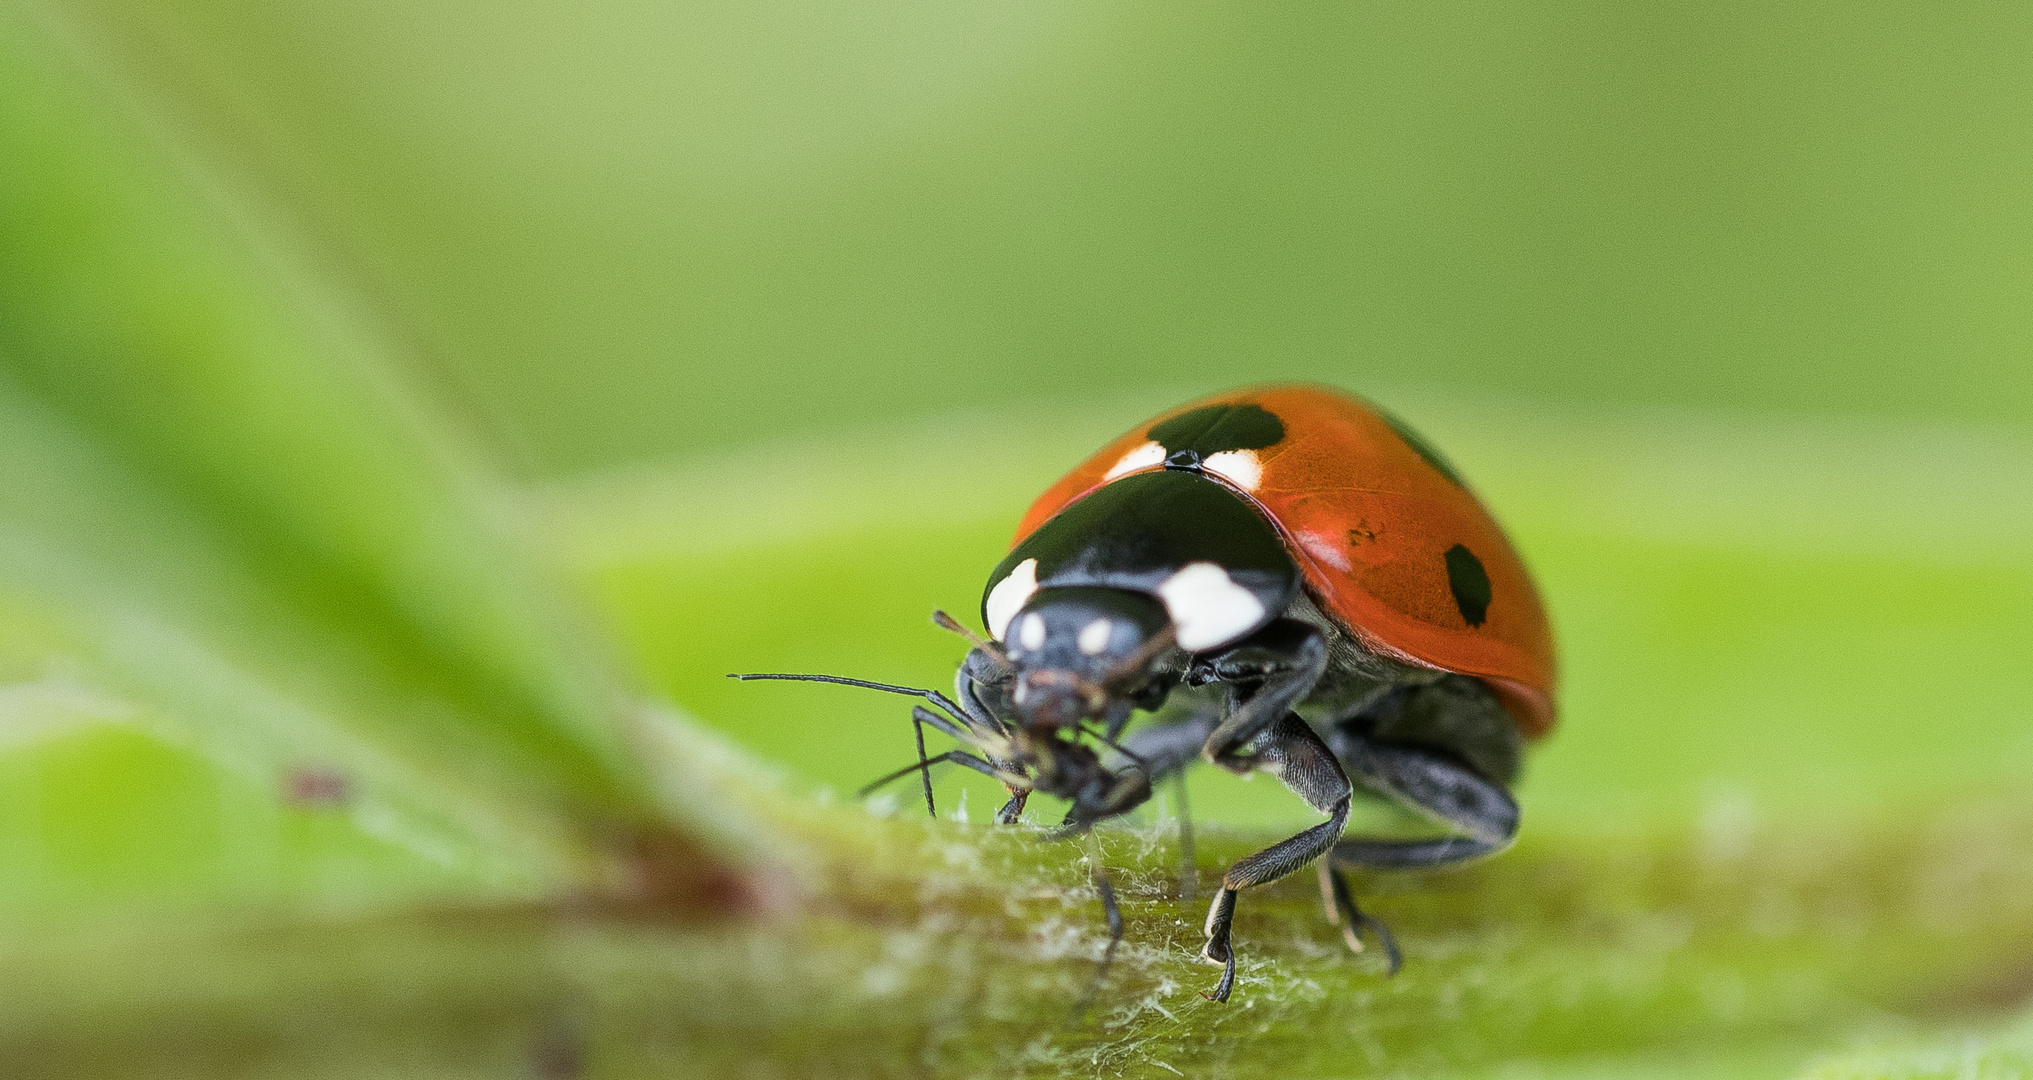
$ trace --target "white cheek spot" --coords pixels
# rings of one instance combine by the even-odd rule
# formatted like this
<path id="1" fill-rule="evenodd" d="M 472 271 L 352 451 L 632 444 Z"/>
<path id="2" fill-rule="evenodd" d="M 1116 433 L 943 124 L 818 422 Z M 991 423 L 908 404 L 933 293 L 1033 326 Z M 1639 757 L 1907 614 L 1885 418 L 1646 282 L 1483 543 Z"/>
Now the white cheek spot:
<path id="1" fill-rule="evenodd" d="M 1010 622 L 1038 589 L 1036 574 L 1038 563 L 1034 557 L 1020 562 L 1003 581 L 999 582 L 990 592 L 984 604 L 984 613 L 991 636 L 998 641 L 1003 641 Z"/>
<path id="2" fill-rule="evenodd" d="M 1023 618 L 1018 627 L 1019 644 L 1027 651 L 1035 651 L 1044 644 L 1047 630 L 1044 620 L 1040 614 L 1033 612 Z"/>
<path id="3" fill-rule="evenodd" d="M 1212 562 L 1201 561 L 1188 564 L 1158 586 L 1157 591 L 1175 627 L 1178 645 L 1191 653 L 1228 643 L 1257 626 L 1266 613 L 1262 602 L 1253 594 L 1233 581 L 1224 568 Z"/>
<path id="4" fill-rule="evenodd" d="M 1130 472 L 1162 464 L 1166 456 L 1166 449 L 1156 441 L 1147 441 L 1127 452 L 1104 476 L 1104 481 L 1108 481 Z"/>
<path id="5" fill-rule="evenodd" d="M 1250 450 L 1230 450 L 1209 455 L 1202 462 L 1203 469 L 1227 480 L 1243 490 L 1254 492 L 1260 484 L 1262 476 L 1262 465 L 1255 452 Z"/>
<path id="6" fill-rule="evenodd" d="M 1107 649 L 1113 629 L 1111 620 L 1099 617 L 1083 627 L 1078 636 L 1077 645 L 1081 653 L 1092 656 L 1100 654 Z"/>

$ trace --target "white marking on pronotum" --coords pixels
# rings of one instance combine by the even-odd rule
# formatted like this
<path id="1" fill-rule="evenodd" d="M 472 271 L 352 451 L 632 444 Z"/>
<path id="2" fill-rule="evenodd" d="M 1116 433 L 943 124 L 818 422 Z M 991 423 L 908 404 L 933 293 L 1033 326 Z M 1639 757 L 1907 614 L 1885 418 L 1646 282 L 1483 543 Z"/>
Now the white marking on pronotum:
<path id="1" fill-rule="evenodd" d="M 1111 620 L 1104 618 L 1097 618 L 1083 627 L 1078 636 L 1077 643 L 1080 652 L 1086 655 L 1098 655 L 1106 650 L 1112 633 L 1113 627 Z"/>
<path id="2" fill-rule="evenodd" d="M 1203 469 L 1227 480 L 1243 490 L 1253 492 L 1259 486 L 1262 475 L 1262 465 L 1256 454 L 1249 450 L 1230 450 L 1208 455 L 1202 462 Z"/>
<path id="3" fill-rule="evenodd" d="M 1127 452 L 1104 476 L 1104 481 L 1112 480 L 1129 472 L 1162 464 L 1166 456 L 1166 449 L 1157 441 L 1147 441 Z"/>
<path id="4" fill-rule="evenodd" d="M 1038 563 L 1036 558 L 1021 561 L 1006 578 L 993 587 L 984 603 L 984 613 L 991 636 L 998 641 L 1004 640 L 1009 623 L 1038 589 L 1036 574 Z"/>
<path id="5" fill-rule="evenodd" d="M 1265 616 L 1265 607 L 1256 596 L 1232 580 L 1224 568 L 1213 562 L 1200 561 L 1188 564 L 1159 585 L 1157 591 L 1174 625 L 1179 646 L 1189 652 L 1205 650 L 1231 641 L 1257 626 Z"/>
<path id="6" fill-rule="evenodd" d="M 1017 634 L 1021 647 L 1028 651 L 1035 651 L 1044 644 L 1047 630 L 1046 625 L 1041 615 L 1036 612 L 1026 615 L 1019 625 Z"/>

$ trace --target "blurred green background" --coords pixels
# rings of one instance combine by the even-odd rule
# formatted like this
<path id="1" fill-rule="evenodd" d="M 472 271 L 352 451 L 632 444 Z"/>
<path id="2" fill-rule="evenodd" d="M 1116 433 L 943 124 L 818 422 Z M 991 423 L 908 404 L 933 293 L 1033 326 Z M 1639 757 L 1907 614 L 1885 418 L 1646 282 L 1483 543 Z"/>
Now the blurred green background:
<path id="1" fill-rule="evenodd" d="M 2029 312 L 2033 98 L 2024 66 L 2033 15 L 2014 5 L 1451 4 L 821 3 L 169 3 L 144 6 L 73 0 L 63 6 L 96 56 L 148 91 L 153 111 L 355 286 L 524 472 L 551 476 L 899 417 L 1067 400 L 1150 386 L 1187 389 L 1272 377 L 1321 378 L 1370 388 L 1413 384 L 1550 401 L 2026 425 L 2033 412 Z"/>
<path id="2" fill-rule="evenodd" d="M 941 3 L 580 3 L 7 0 L 0 22 L 0 571 L 0 910 L 30 921 L 141 901 L 354 904 L 437 891 L 543 892 L 576 871 L 546 800 L 644 801 L 647 783 L 591 719 L 616 687 L 648 686 L 813 788 L 844 792 L 911 754 L 903 706 L 843 689 L 730 684 L 729 670 L 815 670 L 942 686 L 963 649 L 925 621 L 936 605 L 973 619 L 983 578 L 1034 493 L 1102 440 L 1190 394 L 1264 379 L 1323 379 L 1405 413 L 1463 466 L 1541 574 L 1566 659 L 1563 727 L 1530 766 L 1527 827 L 1588 834 L 1690 824 L 1723 842 L 1763 823 L 1885 812 L 2033 782 L 2033 9 L 2020 5 Z M 1277 787 L 1200 777 L 1195 809 L 1236 825 L 1307 820 Z M 303 785 L 329 768 L 368 793 L 336 810 Z M 218 674 L 174 649 L 198 641 Z"/>

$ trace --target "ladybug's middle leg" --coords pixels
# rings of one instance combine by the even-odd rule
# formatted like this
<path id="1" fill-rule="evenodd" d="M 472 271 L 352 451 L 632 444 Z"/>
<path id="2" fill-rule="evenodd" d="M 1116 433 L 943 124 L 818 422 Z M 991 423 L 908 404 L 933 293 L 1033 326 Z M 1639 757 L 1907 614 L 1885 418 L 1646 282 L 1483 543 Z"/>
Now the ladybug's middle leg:
<path id="1" fill-rule="evenodd" d="M 1233 688 L 1234 707 L 1206 739 L 1201 752 L 1207 760 L 1239 774 L 1251 772 L 1257 763 L 1243 750 L 1285 716 L 1313 690 L 1327 666 L 1328 650 L 1325 638 L 1315 627 L 1295 619 L 1279 618 L 1221 653 L 1197 660 L 1187 675 L 1188 684 L 1222 683 Z"/>
<path id="2" fill-rule="evenodd" d="M 1300 869 L 1332 848 L 1347 824 L 1354 789 L 1337 759 L 1319 735 L 1295 714 L 1287 713 L 1250 745 L 1256 767 L 1273 774 L 1316 809 L 1330 815 L 1330 820 L 1237 861 L 1228 871 L 1208 915 L 1203 959 L 1224 965 L 1223 975 L 1209 999 L 1224 1002 L 1233 988 L 1236 966 L 1230 935 L 1235 902 L 1240 890 L 1274 881 Z"/>

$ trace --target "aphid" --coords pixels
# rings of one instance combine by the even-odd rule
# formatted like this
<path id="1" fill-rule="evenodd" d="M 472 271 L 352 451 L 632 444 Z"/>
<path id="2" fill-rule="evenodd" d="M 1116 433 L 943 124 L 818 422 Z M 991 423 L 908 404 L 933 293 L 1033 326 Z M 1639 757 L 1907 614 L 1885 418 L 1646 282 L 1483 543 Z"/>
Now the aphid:
<path id="1" fill-rule="evenodd" d="M 1231 930 L 1237 894 L 1317 862 L 1329 914 L 1359 951 L 1361 928 L 1377 935 L 1397 970 L 1397 951 L 1386 929 L 1358 909 L 1341 868 L 1428 868 L 1468 862 L 1510 846 L 1520 817 L 1509 791 L 1525 745 L 1554 726 L 1555 657 L 1551 630 L 1532 581 L 1508 540 L 1452 467 L 1418 435 L 1371 404 L 1323 386 L 1271 386 L 1234 391 L 1182 406 L 1120 437 L 1066 475 L 1033 504 L 983 593 L 982 616 L 991 640 L 976 639 L 956 678 L 955 696 L 823 676 L 742 676 L 839 681 L 925 697 L 947 715 L 915 706 L 920 762 L 879 782 L 952 761 L 1001 779 L 1012 794 L 996 819 L 1013 823 L 1033 790 L 1071 801 L 1062 836 L 1146 802 L 1154 784 L 1201 758 L 1235 773 L 1270 772 L 1328 820 L 1234 863 L 1206 917 L 1203 958 L 1224 968 L 1210 1000 L 1227 1000 L 1237 973 Z M 1356 789 L 1399 802 L 1452 831 L 1427 839 L 1342 837 Z M 930 726 L 971 748 L 924 758 L 923 727 Z M 1103 897 L 1115 938 L 1121 922 L 1104 878 Z M 1123 738 L 1136 710 L 1154 714 Z M 1089 741 L 1116 753 L 1105 762 Z"/>

